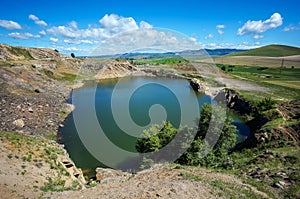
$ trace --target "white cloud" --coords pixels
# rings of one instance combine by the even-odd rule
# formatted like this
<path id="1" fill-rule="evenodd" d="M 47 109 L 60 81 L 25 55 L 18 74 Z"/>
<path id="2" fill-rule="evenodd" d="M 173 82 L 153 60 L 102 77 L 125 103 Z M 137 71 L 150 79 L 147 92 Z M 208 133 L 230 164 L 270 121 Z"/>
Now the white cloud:
<path id="1" fill-rule="evenodd" d="M 217 32 L 221 35 L 225 33 L 223 32 L 225 31 L 221 30 L 225 28 L 225 25 L 221 24 L 216 26 Z"/>
<path id="2" fill-rule="evenodd" d="M 31 38 L 39 38 L 42 36 L 38 35 L 34 35 L 30 33 L 23 33 L 16 32 L 8 34 L 8 36 L 13 38 L 16 39 L 20 39 L 25 40 Z"/>
<path id="3" fill-rule="evenodd" d="M 106 40 L 102 41 L 98 48 L 91 54 L 94 55 L 115 54 L 136 51 L 142 49 L 150 49 L 157 50 L 165 52 L 173 51 L 192 50 L 200 49 L 202 47 L 200 43 L 197 42 L 195 38 L 186 37 L 176 32 L 173 32 L 169 30 L 161 29 L 139 29 L 135 30 L 121 33 Z"/>
<path id="4" fill-rule="evenodd" d="M 69 24 L 69 26 L 75 30 L 79 28 L 78 27 L 77 22 L 73 21 L 72 20 Z"/>
<path id="5" fill-rule="evenodd" d="M 224 29 L 225 27 L 225 25 L 224 25 L 220 24 L 222 25 L 217 25 L 216 28 L 219 29 Z"/>
<path id="6" fill-rule="evenodd" d="M 45 34 L 47 33 L 43 30 L 44 31 L 40 31 L 39 34 L 43 36 L 47 35 Z"/>
<path id="7" fill-rule="evenodd" d="M 5 28 L 3 29 L 11 30 L 22 29 L 22 27 L 16 22 L 9 20 L 0 20 L 0 27 Z"/>
<path id="8" fill-rule="evenodd" d="M 30 14 L 29 17 L 29 19 L 33 20 L 35 23 L 36 24 L 40 26 L 47 26 L 47 23 L 45 21 L 41 20 L 36 16 L 32 14 Z"/>
<path id="9" fill-rule="evenodd" d="M 71 44 L 94 44 L 94 42 L 89 40 L 74 40 L 64 39 L 64 43 Z"/>
<path id="10" fill-rule="evenodd" d="M 54 42 L 58 42 L 60 40 L 57 38 L 50 37 L 50 41 Z"/>
<path id="11" fill-rule="evenodd" d="M 197 42 L 197 39 L 193 37 L 189 37 L 189 40 L 192 42 Z"/>
<path id="12" fill-rule="evenodd" d="M 144 21 L 141 21 L 140 24 L 140 28 L 145 29 L 150 29 L 154 27 L 150 24 Z"/>
<path id="13" fill-rule="evenodd" d="M 124 17 L 113 14 L 108 15 L 106 14 L 103 18 L 99 20 L 100 23 L 103 28 L 111 32 L 112 33 L 118 33 L 131 30 L 138 29 L 138 27 L 135 20 L 131 17 L 126 18 Z"/>
<path id="14" fill-rule="evenodd" d="M 217 31 L 220 35 L 224 34 L 224 31 L 220 29 L 217 30 Z"/>
<path id="15" fill-rule="evenodd" d="M 252 37 L 255 39 L 259 39 L 264 37 L 265 36 L 258 34 L 256 34 Z"/>
<path id="16" fill-rule="evenodd" d="M 205 40 L 210 39 L 214 37 L 213 34 L 209 34 L 203 38 L 207 39 Z"/>
<path id="17" fill-rule="evenodd" d="M 242 27 L 238 29 L 237 35 L 241 35 L 250 34 L 258 35 L 270 29 L 273 29 L 278 27 L 282 25 L 283 21 L 283 19 L 279 13 L 274 13 L 270 18 L 264 21 L 261 20 L 257 21 L 247 21 Z"/>
<path id="18" fill-rule="evenodd" d="M 291 24 L 291 25 L 287 26 L 282 30 L 285 32 L 299 30 L 300 28 Z"/>
<path id="19" fill-rule="evenodd" d="M 93 27 L 90 25 L 85 29 L 79 29 L 77 23 L 74 21 L 70 22 L 67 26 L 55 26 L 48 29 L 47 30 L 48 33 L 55 36 L 61 36 L 68 39 L 82 39 L 91 38 L 99 40 L 100 39 L 105 39 L 110 37 L 116 34 L 123 32 L 139 29 L 139 28 L 135 20 L 131 17 L 126 18 L 124 17 L 113 14 L 109 15 L 106 14 L 103 18 L 99 20 L 101 27 Z M 152 25 L 144 21 L 140 21 L 140 28 L 145 29 L 151 29 Z M 87 43 L 89 42 L 84 42 Z"/>
<path id="20" fill-rule="evenodd" d="M 64 50 L 71 51 L 79 51 L 81 50 L 75 47 L 69 47 Z"/>

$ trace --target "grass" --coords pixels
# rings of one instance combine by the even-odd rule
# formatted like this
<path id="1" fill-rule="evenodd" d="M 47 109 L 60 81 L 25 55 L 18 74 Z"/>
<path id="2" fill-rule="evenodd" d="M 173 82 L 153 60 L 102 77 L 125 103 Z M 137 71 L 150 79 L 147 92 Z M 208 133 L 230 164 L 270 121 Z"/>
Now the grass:
<path id="1" fill-rule="evenodd" d="M 300 48 L 290 46 L 280 45 L 269 45 L 267 46 L 266 46 L 250 50 L 245 52 L 240 52 L 231 54 L 228 56 L 260 56 L 277 57 L 287 56 L 296 55 L 300 55 Z"/>
<path id="2" fill-rule="evenodd" d="M 7 62 L 5 61 L 4 61 L 0 61 L 0 67 L 7 67 L 11 65 Z"/>
<path id="3" fill-rule="evenodd" d="M 6 49 L 12 54 L 19 57 L 19 56 L 23 56 L 26 59 L 30 60 L 34 59 L 31 55 L 28 50 L 25 49 L 20 47 L 15 47 L 11 46 Z"/>
<path id="4" fill-rule="evenodd" d="M 149 64 L 150 65 L 162 65 L 160 64 L 167 65 L 181 64 L 185 64 L 189 63 L 189 61 L 183 58 L 179 57 L 170 57 L 166 58 L 150 59 L 142 59 L 136 60 L 135 59 L 134 64 L 139 65 Z"/>
<path id="5" fill-rule="evenodd" d="M 58 80 L 65 81 L 74 82 L 76 80 L 77 76 L 77 74 L 63 73 L 61 73 L 63 76 L 59 78 L 58 79 Z"/>
<path id="6" fill-rule="evenodd" d="M 236 78 L 240 77 L 248 80 L 249 81 L 262 86 L 270 89 L 270 91 L 265 93 L 261 92 L 250 91 L 240 91 L 240 93 L 250 100 L 254 100 L 260 97 L 271 97 L 275 99 L 281 99 L 288 100 L 300 98 L 300 81 L 299 83 L 300 75 L 300 68 L 274 68 L 253 66 L 247 67 L 249 66 L 238 66 L 230 65 L 216 64 L 217 67 L 225 69 L 226 72 Z"/>
<path id="7" fill-rule="evenodd" d="M 51 70 L 43 69 L 42 72 L 47 76 L 52 79 L 57 79 L 55 80 L 63 81 L 74 82 L 76 80 L 77 76 L 77 74 L 65 73 L 64 72 L 59 74 L 62 76 L 56 76 Z"/>

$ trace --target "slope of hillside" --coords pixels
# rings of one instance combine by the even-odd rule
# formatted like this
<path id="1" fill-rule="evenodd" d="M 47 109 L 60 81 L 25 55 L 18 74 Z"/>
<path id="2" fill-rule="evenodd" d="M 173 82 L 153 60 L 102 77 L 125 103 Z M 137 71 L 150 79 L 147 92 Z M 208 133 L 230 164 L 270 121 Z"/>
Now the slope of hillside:
<path id="1" fill-rule="evenodd" d="M 296 55 L 300 55 L 300 48 L 290 46 L 280 45 L 267 45 L 269 46 L 259 47 L 261 48 L 254 49 L 244 52 L 239 52 L 230 54 L 230 56 L 258 56 L 275 57 L 279 57 Z"/>
<path id="2" fill-rule="evenodd" d="M 20 60 L 58 60 L 67 58 L 67 57 L 54 50 L 50 49 L 42 48 L 25 48 L 21 47 L 11 46 L 4 44 L 0 44 L 0 60 L 5 60 L 3 61 L 10 60 L 15 60 L 13 61 Z"/>

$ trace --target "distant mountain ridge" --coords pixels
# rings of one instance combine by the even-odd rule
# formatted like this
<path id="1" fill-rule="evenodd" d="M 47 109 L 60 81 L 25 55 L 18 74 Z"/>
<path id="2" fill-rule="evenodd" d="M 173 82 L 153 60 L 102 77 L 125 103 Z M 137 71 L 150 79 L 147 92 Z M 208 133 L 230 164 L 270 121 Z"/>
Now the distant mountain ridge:
<path id="1" fill-rule="evenodd" d="M 247 50 L 233 49 L 202 49 L 198 50 L 188 50 L 177 52 L 154 53 L 140 52 L 136 52 L 120 54 L 110 55 L 97 56 L 93 56 L 93 57 L 98 58 L 117 58 L 117 57 L 126 59 L 135 58 L 157 58 L 174 56 L 189 57 L 198 57 L 217 56 L 221 56 L 226 55 L 231 53 L 242 52 L 246 51 Z"/>

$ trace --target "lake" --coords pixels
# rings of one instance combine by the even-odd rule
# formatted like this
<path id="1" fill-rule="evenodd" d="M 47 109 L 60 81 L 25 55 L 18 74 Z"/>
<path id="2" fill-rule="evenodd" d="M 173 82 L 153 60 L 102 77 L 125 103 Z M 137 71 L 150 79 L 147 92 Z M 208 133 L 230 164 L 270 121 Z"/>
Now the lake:
<path id="1" fill-rule="evenodd" d="M 59 129 L 59 142 L 63 144 L 77 167 L 82 168 L 85 174 L 92 176 L 96 167 L 102 166 L 103 167 L 107 166 L 124 170 L 135 169 L 138 165 L 137 159 L 140 155 L 136 152 L 135 145 L 136 141 L 144 129 L 149 129 L 152 124 L 160 124 L 164 121 L 170 121 L 176 127 L 185 126 L 196 127 L 196 119 L 200 117 L 200 112 L 201 108 L 204 103 L 214 103 L 209 96 L 197 93 L 191 89 L 188 81 L 184 79 L 152 78 L 151 77 L 125 77 L 127 78 L 105 80 L 98 82 L 88 82 L 82 87 L 73 91 L 67 103 L 73 103 L 76 107 L 72 114 L 69 115 L 64 122 L 64 127 Z M 231 114 L 234 119 L 233 125 L 236 125 L 239 131 L 238 141 L 242 140 L 249 135 L 249 131 L 247 127 L 237 115 Z"/>

